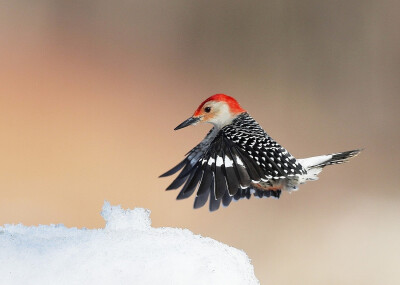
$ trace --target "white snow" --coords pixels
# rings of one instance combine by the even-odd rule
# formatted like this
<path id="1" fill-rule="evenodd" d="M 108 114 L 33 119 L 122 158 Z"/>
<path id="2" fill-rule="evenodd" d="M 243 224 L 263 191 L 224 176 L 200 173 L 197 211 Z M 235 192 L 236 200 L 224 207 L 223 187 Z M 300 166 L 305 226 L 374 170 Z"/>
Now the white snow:
<path id="1" fill-rule="evenodd" d="M 15 225 L 5 225 L 0 228 L 0 284 L 167 284 L 259 284 L 249 259 L 244 252 L 209 238 L 194 234 L 188 230 L 175 228 L 151 228 L 150 210 L 138 208 L 126 211 L 119 206 L 112 206 L 106 201 L 101 214 L 106 221 L 105 229 L 86 229 L 68 228 L 62 225 L 44 225 L 27 227 L 21 224 Z"/>

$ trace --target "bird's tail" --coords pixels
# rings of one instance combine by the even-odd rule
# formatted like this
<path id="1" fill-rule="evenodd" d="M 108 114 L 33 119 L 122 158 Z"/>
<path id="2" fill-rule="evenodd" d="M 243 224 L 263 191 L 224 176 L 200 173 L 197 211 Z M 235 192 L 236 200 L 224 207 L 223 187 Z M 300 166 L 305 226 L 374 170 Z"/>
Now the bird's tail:
<path id="1" fill-rule="evenodd" d="M 307 170 L 307 174 L 305 175 L 304 180 L 316 180 L 318 179 L 317 175 L 321 172 L 324 167 L 329 165 L 345 163 L 351 158 L 359 154 L 363 149 L 358 149 L 344 152 L 330 154 L 306 158 L 302 159 L 298 159 L 298 162 Z"/>

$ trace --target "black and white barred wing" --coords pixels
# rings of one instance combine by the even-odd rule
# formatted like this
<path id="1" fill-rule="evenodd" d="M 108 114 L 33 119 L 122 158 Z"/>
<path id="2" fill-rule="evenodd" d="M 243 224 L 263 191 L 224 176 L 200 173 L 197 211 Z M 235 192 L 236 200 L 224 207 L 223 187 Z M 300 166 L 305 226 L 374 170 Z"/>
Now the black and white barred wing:
<path id="1" fill-rule="evenodd" d="M 172 190 L 177 189 L 183 185 L 188 179 L 195 169 L 197 164 L 200 159 L 204 154 L 215 136 L 215 130 L 213 127 L 206 136 L 204 140 L 186 154 L 186 157 L 181 162 L 171 169 L 160 176 L 160 177 L 164 177 L 172 175 L 176 173 L 182 169 L 182 170 L 175 180 L 168 186 L 166 190 Z"/>
<path id="2" fill-rule="evenodd" d="M 249 160 L 247 154 L 232 142 L 225 136 L 223 131 L 219 131 L 216 135 L 213 129 L 206 137 L 205 140 L 190 151 L 185 159 L 173 168 L 160 176 L 161 177 L 172 175 L 181 170 L 179 174 L 171 184 L 167 188 L 167 190 L 177 189 L 183 185 L 183 186 L 176 199 L 184 199 L 189 197 L 197 190 L 194 206 L 194 208 L 199 208 L 205 205 L 210 197 L 210 211 L 217 210 L 222 202 L 224 206 L 228 206 L 231 202 L 232 198 L 241 188 L 249 187 L 252 181 L 261 179 L 262 170 L 251 160 Z"/>
<path id="3" fill-rule="evenodd" d="M 210 196 L 210 210 L 213 211 L 218 209 L 221 203 L 225 206 L 229 205 L 233 197 L 240 189 L 249 187 L 252 181 L 261 179 L 262 171 L 258 165 L 253 161 L 248 159 L 246 153 L 224 136 L 224 132 L 220 131 L 200 160 L 198 161 L 179 194 L 177 198 L 180 199 L 188 198 L 197 190 L 194 206 L 194 208 L 203 207 Z"/>
<path id="4" fill-rule="evenodd" d="M 213 129 L 202 143 L 195 147 L 182 162 L 161 176 L 171 175 L 183 169 L 167 190 L 176 189 L 184 184 L 177 198 L 182 199 L 189 198 L 197 189 L 194 208 L 204 207 L 210 196 L 210 211 L 217 210 L 222 202 L 223 206 L 228 206 L 233 198 L 238 199 L 245 197 L 249 198 L 252 189 L 261 197 L 262 195 L 256 185 L 261 182 L 266 182 L 276 179 L 281 179 L 301 174 L 305 171 L 299 163 L 283 148 L 269 137 L 262 129 L 249 115 L 245 113 L 236 118 L 230 125 L 223 128 L 218 133 Z"/>
<path id="5" fill-rule="evenodd" d="M 305 174 L 305 170 L 290 153 L 265 133 L 265 132 L 254 119 L 247 114 L 243 114 L 236 119 L 232 124 L 223 128 L 224 134 L 227 138 L 230 141 L 240 148 L 246 155 L 248 160 L 252 161 L 262 170 L 261 180 L 267 181 L 268 180 L 289 178 L 293 176 Z"/>

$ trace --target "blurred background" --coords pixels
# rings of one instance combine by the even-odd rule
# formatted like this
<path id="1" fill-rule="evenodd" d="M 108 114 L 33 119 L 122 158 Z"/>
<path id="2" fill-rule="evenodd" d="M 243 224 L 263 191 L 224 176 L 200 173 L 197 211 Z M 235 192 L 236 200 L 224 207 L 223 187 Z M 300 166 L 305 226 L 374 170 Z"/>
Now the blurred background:
<path id="1" fill-rule="evenodd" d="M 142 207 L 151 209 L 154 226 L 182 227 L 244 250 L 251 259 L 261 284 L 400 284 L 400 175 L 399 170 L 400 108 L 400 2 L 387 0 L 293 1 L 182 1 L 139 1 L 15 0 L 0 3 L 0 223 L 23 223 L 27 225 L 62 223 L 70 227 L 104 227 L 100 213 L 104 199 L 127 208 Z M 211 214 L 207 208 L 192 210 L 193 198 L 176 202 L 177 191 L 164 191 L 173 178 L 158 179 L 159 175 L 179 162 L 185 153 L 204 137 L 210 126 L 204 125 L 173 131 L 174 127 L 190 116 L 202 101 L 214 93 L 226 93 L 236 98 L 270 135 L 298 158 L 365 147 L 365 151 L 348 164 L 326 168 L 319 181 L 303 185 L 299 192 L 282 195 L 280 200 L 254 199 L 239 202 Z"/>

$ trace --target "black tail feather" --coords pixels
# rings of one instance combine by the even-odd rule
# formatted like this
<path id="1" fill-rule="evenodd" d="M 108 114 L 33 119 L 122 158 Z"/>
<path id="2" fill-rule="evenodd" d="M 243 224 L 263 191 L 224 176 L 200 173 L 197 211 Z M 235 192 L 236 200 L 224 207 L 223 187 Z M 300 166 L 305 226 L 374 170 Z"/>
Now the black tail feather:
<path id="1" fill-rule="evenodd" d="M 358 149 L 354 150 L 337 153 L 330 154 L 333 156 L 329 160 L 325 161 L 322 163 L 315 165 L 314 165 L 309 168 L 321 168 L 329 165 L 340 164 L 347 162 L 351 158 L 358 155 L 363 149 Z"/>

